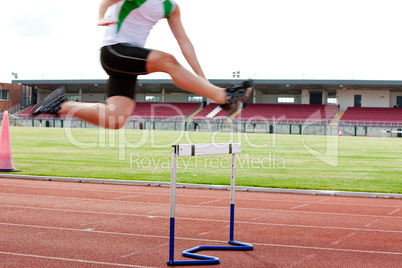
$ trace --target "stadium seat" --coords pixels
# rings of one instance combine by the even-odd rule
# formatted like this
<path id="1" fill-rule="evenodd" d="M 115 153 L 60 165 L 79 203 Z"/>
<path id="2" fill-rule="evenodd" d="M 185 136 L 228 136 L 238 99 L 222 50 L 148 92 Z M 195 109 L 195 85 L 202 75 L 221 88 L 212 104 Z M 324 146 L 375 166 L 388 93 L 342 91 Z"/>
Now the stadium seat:
<path id="1" fill-rule="evenodd" d="M 180 103 L 174 102 L 170 103 L 152 102 L 137 102 L 136 107 L 133 112 L 131 116 L 133 119 L 142 120 L 182 120 L 188 116 L 200 106 L 200 103 L 193 102 L 191 103 Z M 34 106 L 34 105 L 23 110 L 16 114 L 17 117 L 22 118 L 32 118 L 30 112 Z M 53 115 L 43 113 L 34 118 L 41 119 L 63 119 L 67 116 L 61 116 L 57 117 Z"/>
<path id="2" fill-rule="evenodd" d="M 348 107 L 347 109 L 341 118 L 340 121 L 341 124 L 359 125 L 374 126 L 379 126 L 377 125 L 385 126 L 389 126 L 398 125 L 402 124 L 402 108 L 389 108 L 367 107 Z"/>
<path id="3" fill-rule="evenodd" d="M 313 123 L 328 124 L 335 115 L 339 108 L 339 105 L 315 105 L 293 104 L 248 104 L 236 117 L 236 119 L 242 122 L 259 122 L 282 123 L 300 124 L 309 123 Z"/>

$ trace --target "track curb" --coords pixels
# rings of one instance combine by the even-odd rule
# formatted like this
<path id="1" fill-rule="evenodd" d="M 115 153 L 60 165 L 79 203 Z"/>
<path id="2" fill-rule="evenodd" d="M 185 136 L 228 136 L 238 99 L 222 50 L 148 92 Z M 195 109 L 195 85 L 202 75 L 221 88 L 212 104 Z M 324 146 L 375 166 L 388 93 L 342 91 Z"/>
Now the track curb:
<path id="1" fill-rule="evenodd" d="M 271 193 L 281 193 L 296 194 L 315 195 L 332 196 L 355 197 L 383 198 L 388 199 L 402 199 L 402 194 L 382 193 L 360 192 L 337 191 L 315 190 L 289 189 L 256 187 L 236 186 L 236 191 L 264 192 Z M 107 179 L 76 178 L 70 177 L 35 176 L 31 175 L 0 174 L 0 178 L 23 179 L 51 181 L 76 182 L 87 183 L 109 184 L 143 186 L 153 186 L 170 187 L 170 182 L 144 181 L 123 180 Z M 230 190 L 230 185 L 209 185 L 199 184 L 177 183 L 175 187 L 180 188 L 204 189 L 221 190 Z"/>

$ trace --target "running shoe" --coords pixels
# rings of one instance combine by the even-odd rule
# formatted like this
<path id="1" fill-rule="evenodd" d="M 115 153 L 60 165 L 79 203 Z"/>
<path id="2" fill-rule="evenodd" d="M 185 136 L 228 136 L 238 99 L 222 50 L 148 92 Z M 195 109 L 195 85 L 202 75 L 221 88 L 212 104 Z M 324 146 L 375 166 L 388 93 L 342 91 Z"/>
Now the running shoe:
<path id="1" fill-rule="evenodd" d="M 38 103 L 31 111 L 30 113 L 34 116 L 36 116 L 42 113 L 47 113 L 52 114 L 57 116 L 58 112 L 61 108 L 61 104 L 67 100 L 67 98 L 65 95 L 65 87 L 60 87 L 53 92 L 47 97 L 43 100 Z"/>
<path id="2" fill-rule="evenodd" d="M 249 79 L 245 81 L 240 85 L 236 85 L 232 87 L 226 89 L 227 98 L 227 102 L 225 104 L 221 104 L 220 107 L 224 110 L 225 110 L 228 115 L 230 115 L 237 111 L 241 103 L 245 102 L 250 96 L 254 88 L 254 84 L 253 80 Z"/>

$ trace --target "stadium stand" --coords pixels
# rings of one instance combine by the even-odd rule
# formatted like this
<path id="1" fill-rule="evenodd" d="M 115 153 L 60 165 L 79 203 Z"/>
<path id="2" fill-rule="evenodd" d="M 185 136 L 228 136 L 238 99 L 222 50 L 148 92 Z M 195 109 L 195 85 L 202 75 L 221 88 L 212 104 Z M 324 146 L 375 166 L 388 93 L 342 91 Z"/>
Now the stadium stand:
<path id="1" fill-rule="evenodd" d="M 22 110 L 15 114 L 15 116 L 19 117 L 20 118 L 30 118 L 33 116 L 29 114 L 31 113 L 30 112 L 34 106 L 33 104 L 32 106 L 30 106 Z"/>
<path id="2" fill-rule="evenodd" d="M 33 105 L 26 108 L 15 114 L 15 116 L 19 118 L 26 119 L 33 118 L 30 112 L 33 108 L 36 105 Z M 53 115 L 44 113 L 34 117 L 36 119 L 64 119 L 67 117 L 65 116 L 59 116 L 57 117 Z"/>
<path id="3" fill-rule="evenodd" d="M 348 107 L 347 109 L 341 118 L 339 123 L 346 125 L 353 125 L 376 126 L 402 126 L 402 108 L 388 108 L 366 107 Z"/>
<path id="4" fill-rule="evenodd" d="M 328 124 L 338 111 L 339 107 L 338 105 L 316 105 L 294 104 L 249 104 L 234 118 L 242 122 L 260 122 L 281 123 L 302 124 L 308 122 L 316 122 L 322 124 Z"/>
<path id="5" fill-rule="evenodd" d="M 320 124 L 329 124 L 336 114 L 339 108 L 339 105 L 317 105 L 295 104 L 249 104 L 234 118 L 241 122 L 253 122 L 257 123 L 261 122 L 298 124 L 302 124 L 308 122 L 320 122 Z M 338 124 L 345 125 L 378 126 L 402 126 L 402 108 L 396 108 L 358 107 L 348 107 L 340 119 Z M 170 103 L 152 102 L 137 102 L 131 118 L 135 120 L 183 120 L 200 107 L 200 103 L 192 103 L 186 102 L 182 103 L 174 102 Z M 204 121 L 209 120 L 208 115 L 217 107 L 217 103 L 210 103 L 197 114 L 193 117 L 192 121 Z M 32 118 L 30 112 L 33 106 L 30 106 L 15 115 L 19 118 Z M 34 118 L 37 119 L 63 119 L 67 117 L 61 116 L 57 117 L 49 114 L 42 114 Z M 213 117 L 214 119 L 228 116 L 222 110 Z"/>
<path id="6" fill-rule="evenodd" d="M 217 118 L 227 117 L 229 115 L 225 112 L 227 111 L 221 110 L 214 116 Z"/>
<path id="7" fill-rule="evenodd" d="M 318 135 L 338 135 L 340 130 L 351 135 L 384 136 L 384 133 L 391 133 L 390 137 L 402 128 L 402 108 L 389 108 L 393 107 L 402 107 L 402 81 L 388 80 L 325 80 L 307 79 L 297 80 L 255 79 L 257 87 L 251 103 L 243 104 L 244 109 L 240 109 L 228 118 L 225 112 L 220 110 L 217 104 L 213 103 L 203 106 L 205 98 L 198 102 L 188 102 L 193 95 L 175 95 L 177 94 L 187 94 L 173 84 L 170 79 L 144 79 L 139 82 L 141 98 L 131 116 L 132 125 L 127 126 L 135 128 L 139 123 L 144 124 L 144 128 L 171 129 L 176 129 L 179 121 L 185 120 L 185 126 L 192 130 L 225 131 L 231 128 L 227 126 L 233 124 L 233 130 L 244 132 L 257 131 L 264 133 L 271 132 L 270 126 L 277 134 L 300 134 L 301 125 L 314 125 L 308 130 L 303 128 L 304 133 Z M 32 107 L 25 108 L 44 96 L 49 92 L 61 86 L 65 86 L 68 90 L 68 96 L 74 100 L 82 99 L 96 103 L 104 99 L 102 95 L 106 92 L 107 80 L 103 79 L 61 80 L 45 80 L 13 80 L 21 94 L 18 108 L 8 113 L 14 117 L 14 124 L 20 124 L 26 126 L 38 126 L 50 122 L 50 126 L 59 127 L 67 126 L 78 127 L 88 127 L 80 120 L 73 120 L 63 123 L 64 116 L 57 117 L 46 114 L 42 114 L 34 118 L 29 113 Z M 210 82 L 222 87 L 226 87 L 236 82 L 232 79 L 217 79 Z M 158 102 L 142 102 L 149 99 L 158 99 L 145 97 L 157 95 L 163 101 L 168 101 L 172 103 Z M 289 99 L 285 96 L 294 96 L 295 103 L 284 104 L 279 102 Z M 326 105 L 309 103 L 331 103 Z M 363 108 L 355 108 L 350 106 L 363 106 Z M 19 112 L 21 107 L 26 109 Z M 275 129 L 276 124 L 280 125 Z"/>
<path id="8" fill-rule="evenodd" d="M 137 102 L 136 107 L 133 112 L 131 116 L 132 119 L 151 120 L 164 120 L 168 119 L 181 120 L 185 118 L 191 114 L 195 110 L 200 106 L 200 103 L 172 103 L 150 102 Z M 34 106 L 34 105 L 19 112 L 16 116 L 20 118 L 32 118 L 30 112 Z M 34 118 L 41 119 L 56 119 L 54 118 L 62 119 L 66 116 L 61 116 L 57 117 L 49 114 L 40 114 Z"/>
<path id="9" fill-rule="evenodd" d="M 205 107 L 197 114 L 191 119 L 194 121 L 203 121 L 208 120 L 207 116 L 215 109 L 217 108 L 217 104 L 215 103 L 210 103 Z"/>
<path id="10" fill-rule="evenodd" d="M 197 114 L 197 116 L 204 117 L 205 117 L 217 107 L 217 104 L 215 103 L 211 103 L 209 104 L 201 111 Z"/>
<path id="11" fill-rule="evenodd" d="M 200 103 L 185 102 L 183 103 L 174 102 L 170 103 L 152 102 L 137 102 L 135 108 L 131 117 L 132 119 L 153 120 L 183 120 L 193 112 L 200 106 Z"/>

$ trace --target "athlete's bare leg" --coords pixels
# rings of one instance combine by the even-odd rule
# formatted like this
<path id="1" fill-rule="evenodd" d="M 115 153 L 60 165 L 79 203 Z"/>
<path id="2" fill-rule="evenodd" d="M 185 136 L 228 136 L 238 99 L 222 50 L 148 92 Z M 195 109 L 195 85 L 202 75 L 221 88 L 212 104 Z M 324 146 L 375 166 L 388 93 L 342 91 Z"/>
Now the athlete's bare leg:
<path id="1" fill-rule="evenodd" d="M 147 61 L 146 68 L 148 73 L 161 72 L 167 73 L 171 76 L 174 83 L 179 87 L 183 89 L 206 97 L 213 100 L 218 103 L 221 104 L 227 103 L 226 102 L 227 97 L 225 89 L 213 85 L 206 80 L 195 75 L 182 66 L 175 58 L 175 57 L 167 53 L 156 50 L 152 50 L 148 56 Z"/>
<path id="2" fill-rule="evenodd" d="M 130 98 L 123 96 L 114 96 L 110 97 L 106 100 L 106 104 L 100 103 L 94 103 L 78 102 L 68 101 L 61 104 L 61 109 L 58 114 L 68 115 L 79 118 L 86 121 L 99 126 L 112 129 L 117 129 L 121 128 L 125 125 L 133 111 L 135 107 L 135 101 Z"/>
<path id="3" fill-rule="evenodd" d="M 135 101 L 129 98 L 122 96 L 114 96 L 106 99 L 106 104 L 100 103 L 94 103 L 76 102 L 68 101 L 61 104 L 61 109 L 58 114 L 68 115 L 82 119 L 93 124 L 108 128 L 115 129 L 123 127 L 128 120 L 135 107 Z M 206 97 L 213 100 L 218 103 L 222 104 L 226 103 L 227 96 L 225 89 L 213 85 L 206 80 L 195 75 L 180 65 L 172 55 L 154 49 L 148 56 L 146 68 L 148 73 L 159 72 L 164 72 L 169 74 L 177 86 L 181 88 Z"/>
<path id="4" fill-rule="evenodd" d="M 171 76 L 174 83 L 179 87 L 183 89 L 209 98 L 220 104 L 226 105 L 227 107 L 220 106 L 230 114 L 237 109 L 239 102 L 244 102 L 241 99 L 242 95 L 234 95 L 234 101 L 228 94 L 227 90 L 213 85 L 203 78 L 195 75 L 183 67 L 172 55 L 156 50 L 152 50 L 147 59 L 146 68 L 148 73 L 161 72 L 167 73 Z M 135 107 L 135 101 L 130 98 L 122 96 L 114 96 L 107 99 L 105 104 L 101 103 L 91 103 L 66 101 L 61 103 L 58 109 L 54 113 L 76 117 L 96 125 L 107 128 L 116 129 L 122 128 L 127 122 Z M 243 96 L 247 95 L 246 100 L 251 92 L 252 86 L 247 86 L 247 94 L 243 91 Z M 246 89 L 244 85 L 240 90 Z M 235 91 L 239 89 L 233 88 Z"/>

